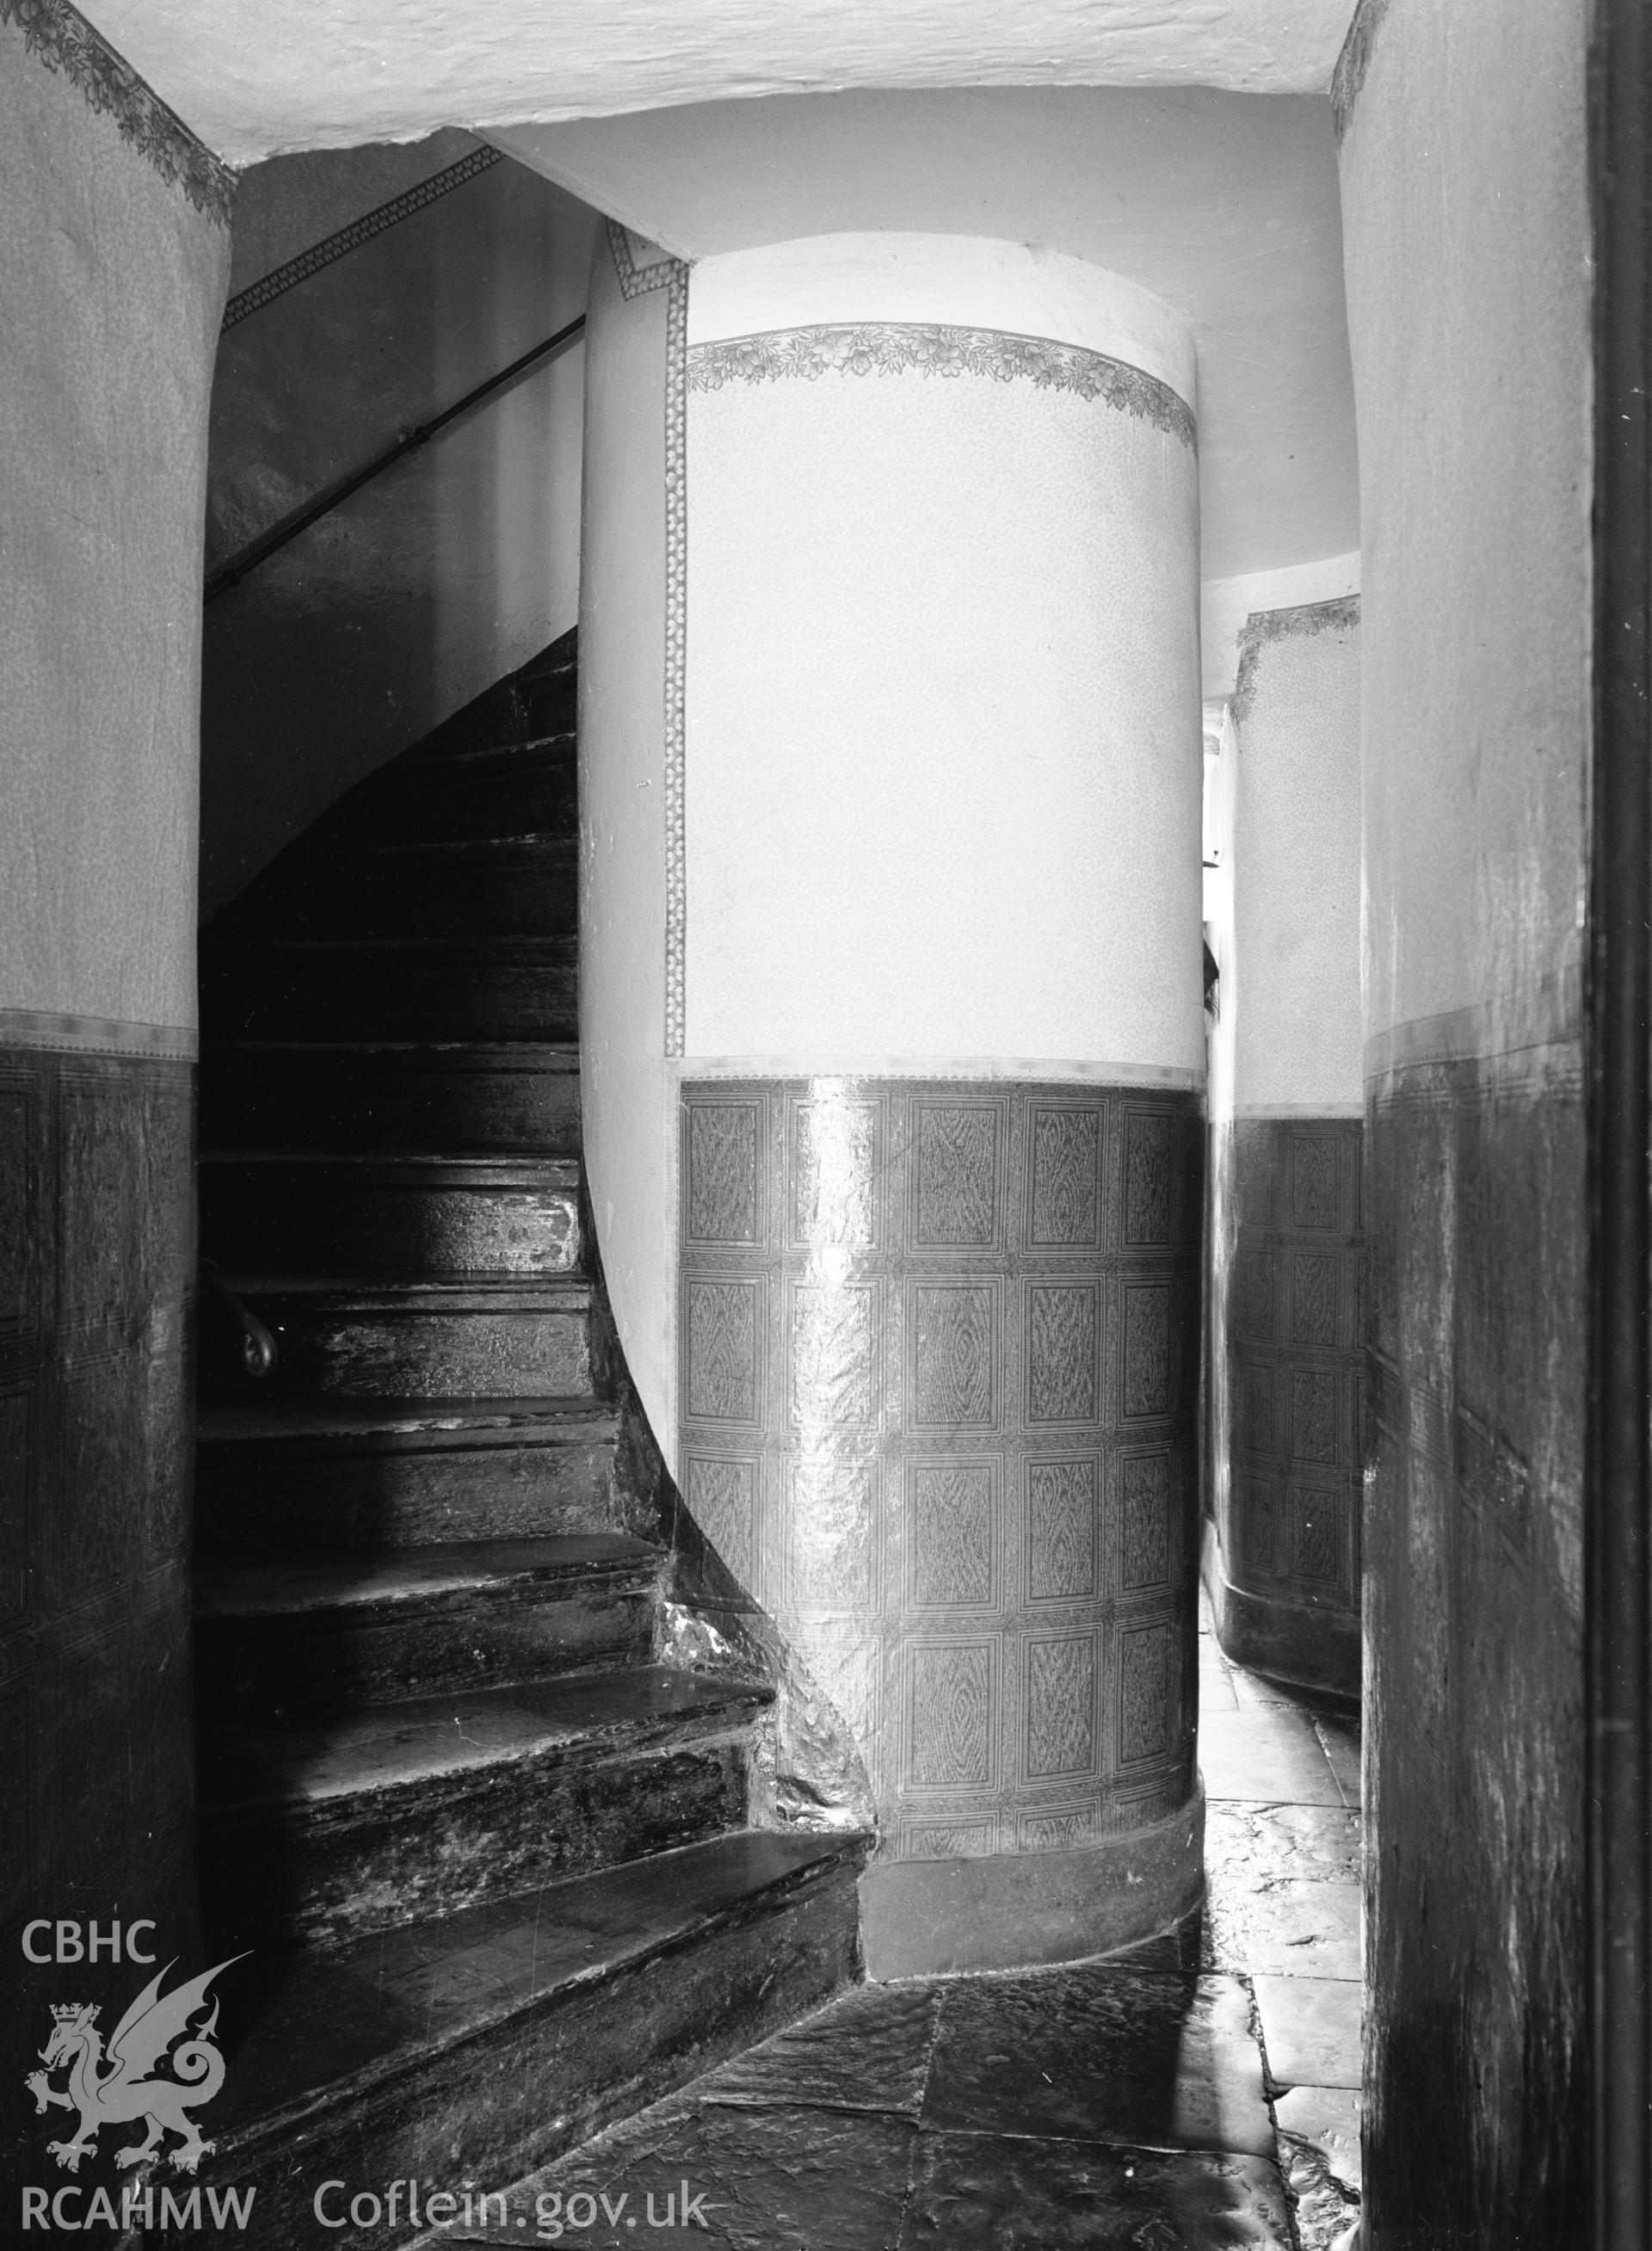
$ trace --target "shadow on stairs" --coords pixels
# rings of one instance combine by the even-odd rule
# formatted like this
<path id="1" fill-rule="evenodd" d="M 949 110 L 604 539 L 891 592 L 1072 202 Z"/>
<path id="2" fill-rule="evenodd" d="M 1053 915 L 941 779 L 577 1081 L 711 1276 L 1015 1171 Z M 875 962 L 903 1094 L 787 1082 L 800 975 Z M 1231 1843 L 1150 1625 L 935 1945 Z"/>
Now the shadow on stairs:
<path id="1" fill-rule="evenodd" d="M 201 1229 L 218 1283 L 202 1327 L 197 1621 L 203 1891 L 211 1959 L 252 1950 L 224 1984 L 230 2067 L 203 2179 L 258 2189 L 247 2243 L 311 2241 L 315 2191 L 328 2178 L 382 2195 L 391 2179 L 500 2188 L 804 2012 L 860 1975 L 856 1883 L 865 1838 L 759 1832 L 746 1825 L 753 1729 L 772 1690 L 660 1662 L 674 1557 L 667 1529 L 619 1472 L 619 1417 L 592 1341 L 597 1290 L 582 1209 L 577 1031 L 575 654 L 570 634 L 346 795 L 203 933 Z M 248 1315 L 274 1338 L 275 1365 L 254 1377 L 242 1349 Z"/>

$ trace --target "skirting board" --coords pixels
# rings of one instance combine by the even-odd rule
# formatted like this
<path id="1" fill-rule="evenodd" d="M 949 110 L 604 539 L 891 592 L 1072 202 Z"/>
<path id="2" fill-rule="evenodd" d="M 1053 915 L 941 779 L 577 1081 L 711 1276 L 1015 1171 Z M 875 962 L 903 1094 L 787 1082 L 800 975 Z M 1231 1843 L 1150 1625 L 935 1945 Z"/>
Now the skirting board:
<path id="1" fill-rule="evenodd" d="M 1220 1647 L 1232 1662 L 1293 1686 L 1358 1702 L 1361 1686 L 1361 1631 L 1359 1619 L 1343 1612 L 1322 1611 L 1261 1596 L 1234 1587 L 1226 1576 L 1216 1526 L 1206 1520 L 1201 1569 L 1210 1600 Z"/>
<path id="2" fill-rule="evenodd" d="M 1169 1818 L 1083 1848 L 1045 1853 L 874 1864 L 860 1879 L 867 1977 L 873 1981 L 985 1970 L 1004 1970 L 1070 1962 L 1111 1952 L 1164 1932 L 1193 1911 L 1203 1897 L 1204 1795 L 1201 1784 L 1189 1802 Z"/>

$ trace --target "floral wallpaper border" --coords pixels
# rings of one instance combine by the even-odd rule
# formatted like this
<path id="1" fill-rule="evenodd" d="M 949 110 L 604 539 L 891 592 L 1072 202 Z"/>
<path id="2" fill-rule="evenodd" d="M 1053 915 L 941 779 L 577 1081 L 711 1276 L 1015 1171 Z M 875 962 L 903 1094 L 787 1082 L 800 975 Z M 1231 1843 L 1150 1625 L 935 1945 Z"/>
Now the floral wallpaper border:
<path id="1" fill-rule="evenodd" d="M 181 187 L 190 204 L 221 225 L 229 225 L 235 185 L 235 174 L 201 142 L 67 0 L 0 0 L 0 24 L 13 24 L 23 34 L 27 49 L 50 70 L 66 75 L 94 113 L 112 116 L 121 136 L 168 182 Z"/>
<path id="2" fill-rule="evenodd" d="M 1026 380 L 1038 388 L 1061 390 L 1138 417 L 1196 451 L 1197 428 L 1193 411 L 1167 384 L 1139 368 L 1086 348 L 1036 336 L 943 323 L 881 322 L 825 324 L 770 331 L 695 345 L 688 354 L 690 391 L 714 392 L 733 383 L 755 384 L 791 377 L 817 380 L 828 371 L 854 376 L 917 373 L 952 379 L 970 374 L 1003 382 Z"/>

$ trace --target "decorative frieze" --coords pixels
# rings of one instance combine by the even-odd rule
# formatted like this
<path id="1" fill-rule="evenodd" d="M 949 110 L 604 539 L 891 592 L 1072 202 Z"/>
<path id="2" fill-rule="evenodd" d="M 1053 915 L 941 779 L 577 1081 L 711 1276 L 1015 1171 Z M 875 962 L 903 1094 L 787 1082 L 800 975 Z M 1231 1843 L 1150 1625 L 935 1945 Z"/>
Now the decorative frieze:
<path id="1" fill-rule="evenodd" d="M 1331 95 L 1334 128 L 1339 143 L 1347 132 L 1367 73 L 1379 29 L 1388 11 L 1391 0 L 1358 0 L 1331 76 Z"/>
<path id="2" fill-rule="evenodd" d="M 121 135 L 167 181 L 180 187 L 191 204 L 221 225 L 229 225 L 235 186 L 234 173 L 195 135 L 68 0 L 0 0 L 0 24 L 14 24 L 23 34 L 27 49 L 48 69 L 66 77 L 94 113 L 112 117 Z"/>
<path id="3" fill-rule="evenodd" d="M 686 704 L 687 516 L 688 264 L 667 255 L 639 264 L 629 230 L 612 218 L 607 223 L 607 239 L 623 296 L 629 302 L 656 290 L 666 294 L 664 474 L 666 506 L 663 784 L 666 846 L 666 959 L 665 1054 L 670 1057 L 682 1055 L 685 1026 L 686 869 L 684 779 Z"/>
<path id="4" fill-rule="evenodd" d="M 1324 601 L 1252 613 L 1241 629 L 1238 640 L 1238 660 L 1234 692 L 1229 704 L 1234 719 L 1241 723 L 1250 715 L 1256 674 L 1262 652 L 1272 643 L 1288 637 L 1348 631 L 1358 626 L 1361 598 L 1356 592 Z"/>
<path id="5" fill-rule="evenodd" d="M 1162 380 L 1135 366 L 1080 345 L 994 329 L 930 322 L 819 323 L 697 343 L 688 352 L 688 384 L 693 391 L 715 391 L 735 383 L 749 385 L 785 379 L 817 381 L 824 375 L 979 377 L 1003 383 L 1024 381 L 1039 389 L 1061 391 L 1145 420 L 1192 450 L 1198 442 L 1192 410 Z"/>

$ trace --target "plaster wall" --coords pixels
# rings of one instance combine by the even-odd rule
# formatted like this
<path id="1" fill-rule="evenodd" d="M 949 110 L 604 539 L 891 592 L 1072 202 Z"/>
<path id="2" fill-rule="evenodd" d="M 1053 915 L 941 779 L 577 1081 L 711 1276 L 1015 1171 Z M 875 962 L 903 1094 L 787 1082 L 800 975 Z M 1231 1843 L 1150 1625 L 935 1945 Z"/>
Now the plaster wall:
<path id="1" fill-rule="evenodd" d="M 1361 834 L 1358 606 L 1344 602 L 1255 614 L 1245 631 L 1240 689 L 1234 699 L 1238 746 L 1234 858 L 1234 945 L 1225 1000 L 1234 1026 L 1234 1109 L 1236 1116 L 1359 1116 L 1363 1108 L 1363 1030 L 1360 980 Z"/>
<path id="2" fill-rule="evenodd" d="M 1362 483 L 1361 717 L 1366 852 L 1366 1112 L 1372 1430 L 1365 1521 L 1367 1922 L 1365 2226 L 1374 2247 L 1570 2243 L 1581 2205 L 1583 1759 L 1580 1542 L 1586 1317 L 1580 989 L 1588 757 L 1590 300 L 1585 70 L 1587 11 L 1579 0 L 1470 1 L 1448 11 L 1407 4 L 1361 11 L 1340 83 L 1344 210 Z"/>
<path id="3" fill-rule="evenodd" d="M 1231 697 L 1237 685 L 1241 634 L 1248 619 L 1256 614 L 1343 599 L 1360 591 L 1360 555 L 1356 549 L 1313 561 L 1206 578 L 1200 590 L 1200 620 L 1203 693 L 1208 702 Z"/>
<path id="4" fill-rule="evenodd" d="M 203 717 L 202 911 L 223 905 L 337 796 L 565 631 L 577 618 L 584 352 L 579 342 L 364 489 L 207 607 Z M 583 310 L 595 214 L 545 180 L 506 159 L 480 173 L 239 321 L 222 339 L 213 392 L 208 571 Z M 414 148 L 277 160 L 247 176 L 236 219 L 249 244 L 238 279 L 253 280 L 254 249 L 272 263 L 328 232 L 475 148 L 469 136 L 453 133 Z"/>
<path id="5" fill-rule="evenodd" d="M 200 651 L 200 564 L 208 382 L 228 267 L 228 236 L 121 141 L 112 121 L 94 121 L 69 81 L 26 52 L 21 30 L 0 29 L 0 294 L 11 314 L 0 326 L 0 547 L 10 594 L 0 619 L 7 813 L 0 826 L 0 1008 L 78 1015 L 181 1032 L 196 1025 L 194 916 Z"/>
<path id="6" fill-rule="evenodd" d="M 1424 1032 L 1441 1054 L 1483 1053 L 1577 1034 L 1583 933 L 1589 496 L 1588 239 L 1579 6 L 1529 3 L 1510 17 L 1476 5 L 1432 31 L 1415 8 L 1385 17 L 1344 157 L 1344 193 L 1358 214 L 1347 256 L 1358 411 L 1365 578 L 1385 572 L 1382 625 L 1365 637 L 1363 664 L 1372 728 L 1365 803 L 1370 867 L 1367 1022 L 1377 1063 L 1412 1051 Z M 1468 114 L 1476 24 L 1505 21 L 1492 95 Z M 1416 271 L 1429 210 L 1450 213 Z M 1482 166 L 1485 187 L 1456 199 Z"/>
<path id="7" fill-rule="evenodd" d="M 664 287 L 625 296 L 605 237 L 598 239 L 591 267 L 579 649 L 580 1006 L 584 1159 L 605 1280 L 632 1378 L 664 1452 L 674 1456 L 672 1299 L 674 1101 L 666 1060 L 666 938 L 667 389 L 669 300 Z"/>
<path id="8" fill-rule="evenodd" d="M 412 142 L 370 144 L 329 153 L 319 163 L 308 155 L 275 157 L 250 166 L 239 177 L 232 232 L 231 298 L 349 225 L 430 179 L 477 148 L 474 136 L 453 128 Z"/>
<path id="9" fill-rule="evenodd" d="M 1212 1109 L 1210 1225 L 1213 1547 L 1206 1557 L 1218 1633 L 1229 1656 L 1271 1674 L 1344 1694 L 1358 1693 L 1364 1373 L 1363 1051 L 1360 982 L 1361 848 L 1358 601 L 1347 599 L 1253 613 L 1241 633 L 1235 689 L 1231 940 L 1223 966 L 1220 1027 L 1234 1069 Z"/>
<path id="10" fill-rule="evenodd" d="M 1100 346 L 1191 393 L 1191 343 L 1170 314 L 1131 285 L 1071 260 L 959 238 L 843 238 L 708 260 L 694 270 L 689 294 L 686 1053 L 790 1059 L 811 1068 L 990 1058 L 1012 1071 L 1028 1057 L 1194 1084 L 1204 1067 L 1196 959 L 1201 759 L 1197 683 L 1197 491 L 1192 446 L 1143 413 L 985 366 L 940 377 L 911 365 L 831 366 L 810 381 L 768 337 L 890 318 L 910 280 L 902 321 Z M 735 372 L 717 339 L 756 332 L 755 353 Z"/>

